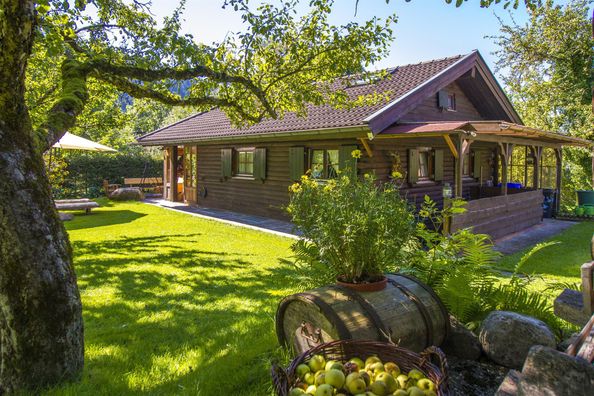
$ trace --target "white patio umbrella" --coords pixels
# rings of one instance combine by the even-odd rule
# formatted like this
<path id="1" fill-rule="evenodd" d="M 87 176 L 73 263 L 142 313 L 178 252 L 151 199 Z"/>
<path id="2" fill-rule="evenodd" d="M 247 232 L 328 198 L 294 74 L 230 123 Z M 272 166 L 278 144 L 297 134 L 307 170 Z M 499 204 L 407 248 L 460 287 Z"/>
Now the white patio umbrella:
<path id="1" fill-rule="evenodd" d="M 66 132 L 62 138 L 51 147 L 55 148 L 68 149 L 82 150 L 102 152 L 116 152 L 117 150 L 107 146 L 103 145 L 73 134 Z"/>

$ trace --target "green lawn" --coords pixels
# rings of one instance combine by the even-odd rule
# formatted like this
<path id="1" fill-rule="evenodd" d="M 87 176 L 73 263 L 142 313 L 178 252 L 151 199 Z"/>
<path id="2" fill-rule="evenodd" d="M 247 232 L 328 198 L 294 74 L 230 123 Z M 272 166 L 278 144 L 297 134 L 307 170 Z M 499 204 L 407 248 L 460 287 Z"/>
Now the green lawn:
<path id="1" fill-rule="evenodd" d="M 590 255 L 590 240 L 594 231 L 594 223 L 590 222 L 583 222 L 575 225 L 560 234 L 549 239 L 549 241 L 555 241 L 559 244 L 547 247 L 535 253 L 526 263 L 522 272 L 530 274 L 534 273 L 540 275 L 544 280 L 575 283 L 580 281 L 580 268 L 583 263 L 591 260 Z M 514 265 L 518 262 L 522 255 L 531 249 L 528 249 L 512 255 L 503 257 L 498 264 L 499 268 L 507 270 L 513 270 Z"/>
<path id="2" fill-rule="evenodd" d="M 235 227 L 140 203 L 112 203 L 101 201 L 102 206 L 90 215 L 79 215 L 66 224 L 70 234 L 84 311 L 86 364 L 82 381 L 50 390 L 48 395 L 124 395 L 128 394 L 181 395 L 266 395 L 271 393 L 269 370 L 270 359 L 282 356 L 274 331 L 274 315 L 280 298 L 301 290 L 296 271 L 288 260 L 292 240 L 244 228 Z M 580 265 L 588 260 L 590 236 L 594 230 L 594 223 L 580 223 L 554 238 L 562 243 L 539 252 L 530 259 L 524 271 L 541 274 L 544 279 L 535 285 L 540 288 L 550 280 L 578 282 Z M 520 257 L 521 253 L 501 259 L 500 268 L 510 269 Z"/>
<path id="3" fill-rule="evenodd" d="M 278 302 L 283 296 L 297 292 L 292 265 L 284 260 L 290 257 L 290 239 L 206 220 L 140 203 L 111 204 L 103 200 L 103 207 L 88 215 L 78 215 L 67 224 L 74 252 L 74 260 L 83 304 L 85 327 L 85 368 L 82 382 L 51 390 L 47 394 L 66 395 L 176 394 L 201 395 L 270 395 L 269 361 L 280 353 L 274 330 L 274 316 Z"/>

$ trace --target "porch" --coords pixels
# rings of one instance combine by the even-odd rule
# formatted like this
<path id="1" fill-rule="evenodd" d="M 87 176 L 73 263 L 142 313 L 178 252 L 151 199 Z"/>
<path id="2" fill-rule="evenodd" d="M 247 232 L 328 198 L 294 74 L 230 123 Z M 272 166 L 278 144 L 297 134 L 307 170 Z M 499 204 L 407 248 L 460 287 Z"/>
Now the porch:
<path id="1" fill-rule="evenodd" d="M 446 203 L 449 198 L 461 198 L 467 201 L 466 212 L 455 217 L 450 224 L 450 231 L 471 227 L 477 232 L 487 234 L 496 239 L 525 229 L 541 222 L 544 214 L 551 218 L 558 211 L 560 202 L 563 147 L 568 145 L 592 147 L 589 141 L 508 123 L 489 121 L 462 121 L 456 122 L 404 123 L 393 126 L 378 135 L 375 139 L 395 139 L 403 144 L 419 141 L 445 142 L 448 150 L 453 158 L 452 174 L 448 181 L 453 185 L 447 189 L 444 177 L 443 198 Z"/>

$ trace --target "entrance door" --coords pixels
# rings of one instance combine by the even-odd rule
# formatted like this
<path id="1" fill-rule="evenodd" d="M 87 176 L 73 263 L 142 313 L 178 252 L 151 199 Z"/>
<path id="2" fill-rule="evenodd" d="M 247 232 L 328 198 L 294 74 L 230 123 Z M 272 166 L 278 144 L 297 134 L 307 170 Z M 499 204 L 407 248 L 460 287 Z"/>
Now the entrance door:
<path id="1" fill-rule="evenodd" d="M 197 204 L 197 146 L 185 146 L 184 149 L 184 201 L 189 204 Z"/>

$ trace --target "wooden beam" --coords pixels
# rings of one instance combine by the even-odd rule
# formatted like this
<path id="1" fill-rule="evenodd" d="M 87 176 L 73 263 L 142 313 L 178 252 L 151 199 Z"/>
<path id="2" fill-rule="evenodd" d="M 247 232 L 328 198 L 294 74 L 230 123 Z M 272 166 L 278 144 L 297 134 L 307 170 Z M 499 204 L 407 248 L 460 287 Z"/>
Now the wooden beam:
<path id="1" fill-rule="evenodd" d="M 532 152 L 534 160 L 533 167 L 533 188 L 537 188 L 536 189 L 540 188 L 540 167 L 542 152 L 543 147 L 531 146 L 530 148 Z"/>
<path id="2" fill-rule="evenodd" d="M 368 143 L 368 140 L 364 138 L 362 138 L 358 140 L 360 140 L 368 156 L 371 158 L 373 157 L 373 152 L 371 149 L 371 148 Z"/>
<path id="3" fill-rule="evenodd" d="M 459 155 L 458 156 L 458 151 L 451 138 L 449 135 L 443 135 L 443 137 L 447 144 L 455 159 L 458 159 Z"/>
<path id="4" fill-rule="evenodd" d="M 477 133 L 476 136 L 469 137 L 470 140 L 500 143 L 511 143 L 519 145 L 546 147 L 557 149 L 562 147 L 562 144 L 546 142 L 537 140 L 526 139 L 516 138 L 505 136 L 500 136 Z"/>
<path id="5" fill-rule="evenodd" d="M 562 149 L 559 148 L 555 150 L 556 157 L 557 161 L 556 166 L 556 189 L 557 191 L 556 196 L 555 209 L 555 213 L 559 213 L 561 196 L 562 180 Z"/>

